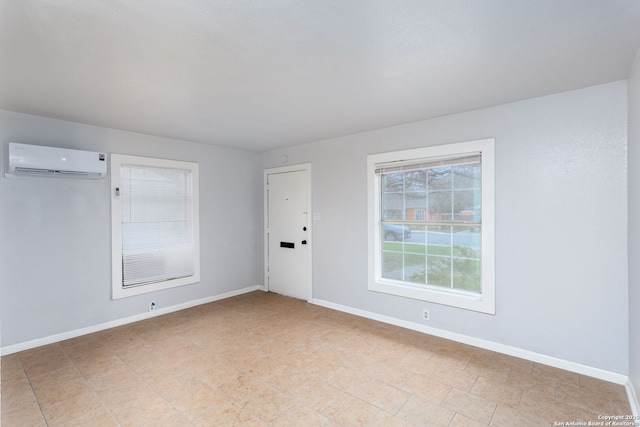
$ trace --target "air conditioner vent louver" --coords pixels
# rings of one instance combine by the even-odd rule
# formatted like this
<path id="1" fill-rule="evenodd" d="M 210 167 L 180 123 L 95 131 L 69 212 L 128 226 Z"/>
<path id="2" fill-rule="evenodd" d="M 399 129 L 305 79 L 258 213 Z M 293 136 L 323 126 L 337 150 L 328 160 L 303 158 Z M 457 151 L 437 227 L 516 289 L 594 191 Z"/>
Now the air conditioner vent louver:
<path id="1" fill-rule="evenodd" d="M 6 175 L 10 177 L 19 176 L 32 176 L 93 179 L 105 178 L 107 169 L 106 154 L 95 152 L 13 143 L 9 143 L 9 169 Z"/>
<path id="2" fill-rule="evenodd" d="M 102 177 L 99 173 L 95 173 L 75 171 L 56 170 L 48 169 L 21 168 L 20 168 L 19 167 L 15 168 L 15 174 L 47 175 L 59 175 L 63 176 L 86 177 L 92 177 L 98 179 Z"/>

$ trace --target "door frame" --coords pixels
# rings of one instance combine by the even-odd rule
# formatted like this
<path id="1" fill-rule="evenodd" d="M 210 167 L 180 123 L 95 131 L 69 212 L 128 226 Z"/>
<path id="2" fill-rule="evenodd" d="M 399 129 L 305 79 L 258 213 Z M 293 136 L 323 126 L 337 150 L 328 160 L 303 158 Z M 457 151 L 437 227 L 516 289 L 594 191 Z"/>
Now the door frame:
<path id="1" fill-rule="evenodd" d="M 306 203 L 307 225 L 307 231 L 308 235 L 307 242 L 307 283 L 306 298 L 307 302 L 311 302 L 313 297 L 312 272 L 312 261 L 313 233 L 312 197 L 311 193 L 312 189 L 312 163 L 303 163 L 299 164 L 272 168 L 264 169 L 263 182 L 264 222 L 263 220 L 264 260 L 263 268 L 264 274 L 264 289 L 269 292 L 269 273 L 268 269 L 269 263 L 269 230 L 268 223 L 269 217 L 268 194 L 268 176 L 274 174 L 279 174 L 291 172 L 306 171 L 306 176 L 307 198 Z"/>

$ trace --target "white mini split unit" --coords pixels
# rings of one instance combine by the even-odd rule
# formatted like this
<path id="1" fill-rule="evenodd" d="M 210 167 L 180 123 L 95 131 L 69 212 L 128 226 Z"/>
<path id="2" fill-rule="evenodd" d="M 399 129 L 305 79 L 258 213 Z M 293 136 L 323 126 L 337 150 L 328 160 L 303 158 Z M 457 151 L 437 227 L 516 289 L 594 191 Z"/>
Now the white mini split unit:
<path id="1" fill-rule="evenodd" d="M 6 176 L 10 177 L 25 176 L 58 177 L 94 179 L 101 179 L 105 177 L 107 172 L 107 166 L 106 153 L 95 152 L 15 143 L 9 143 L 8 170 Z"/>

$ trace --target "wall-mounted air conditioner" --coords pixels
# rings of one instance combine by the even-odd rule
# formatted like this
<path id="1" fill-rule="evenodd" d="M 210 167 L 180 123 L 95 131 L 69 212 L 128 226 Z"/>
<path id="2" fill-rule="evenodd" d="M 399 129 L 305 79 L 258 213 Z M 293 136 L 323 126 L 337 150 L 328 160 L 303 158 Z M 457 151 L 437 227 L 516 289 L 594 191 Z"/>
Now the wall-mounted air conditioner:
<path id="1" fill-rule="evenodd" d="M 106 153 L 95 152 L 15 143 L 9 143 L 8 170 L 6 177 L 27 176 L 58 177 L 77 178 L 101 179 L 106 176 L 107 170 Z"/>

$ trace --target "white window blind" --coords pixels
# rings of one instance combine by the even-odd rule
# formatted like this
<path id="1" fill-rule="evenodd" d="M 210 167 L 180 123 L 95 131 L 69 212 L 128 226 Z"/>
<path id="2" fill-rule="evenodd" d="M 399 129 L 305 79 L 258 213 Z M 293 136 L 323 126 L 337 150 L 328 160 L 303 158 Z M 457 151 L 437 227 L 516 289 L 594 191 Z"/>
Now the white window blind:
<path id="1" fill-rule="evenodd" d="M 199 167 L 198 163 L 116 154 L 111 154 L 111 181 L 112 191 L 111 212 L 112 234 L 112 297 L 117 299 L 200 282 L 199 227 Z"/>
<path id="2" fill-rule="evenodd" d="M 134 286 L 191 276 L 194 272 L 192 207 L 191 171 L 135 165 L 122 165 L 121 170 L 122 243 L 123 287 Z"/>
<path id="3" fill-rule="evenodd" d="M 480 153 L 468 153 L 463 156 L 444 156 L 432 158 L 426 158 L 403 160 L 397 160 L 376 164 L 375 174 L 380 174 L 411 171 L 424 169 L 437 168 L 449 166 L 456 166 L 474 164 L 480 163 L 481 159 Z"/>

